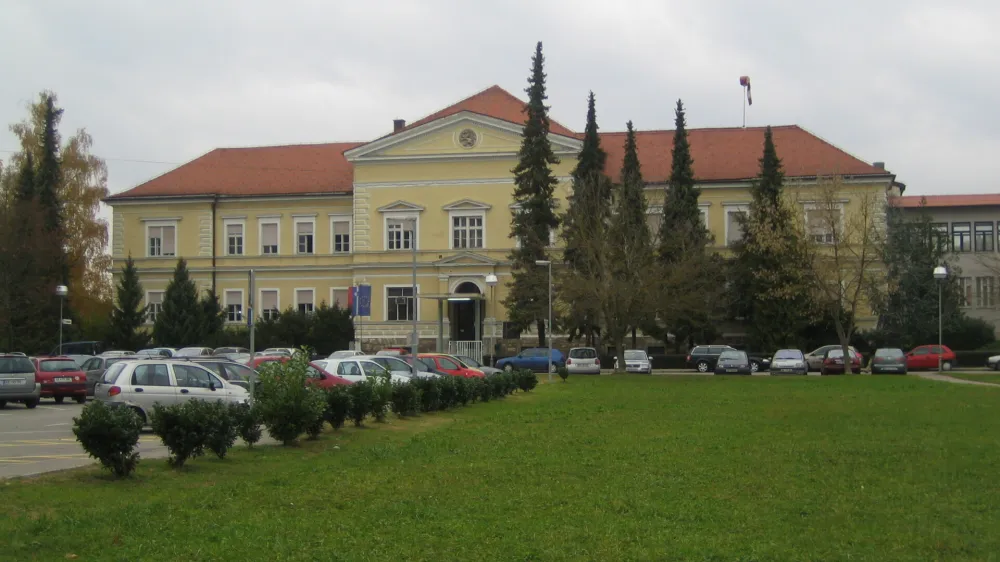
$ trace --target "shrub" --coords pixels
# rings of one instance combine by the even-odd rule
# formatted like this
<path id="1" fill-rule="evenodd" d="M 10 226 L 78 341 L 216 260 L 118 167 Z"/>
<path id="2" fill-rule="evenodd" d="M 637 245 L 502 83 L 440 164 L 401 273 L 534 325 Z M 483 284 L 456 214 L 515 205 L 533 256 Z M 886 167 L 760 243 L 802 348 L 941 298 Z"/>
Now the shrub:
<path id="1" fill-rule="evenodd" d="M 391 409 L 397 416 L 401 417 L 415 415 L 420 411 L 420 391 L 417 385 L 408 382 L 394 381 L 391 386 L 392 390 L 392 396 Z"/>
<path id="2" fill-rule="evenodd" d="M 371 413 L 374 396 L 374 389 L 372 383 L 366 379 L 352 384 L 348 387 L 348 391 L 350 399 L 349 417 L 354 423 L 355 427 L 361 427 L 366 416 Z"/>
<path id="3" fill-rule="evenodd" d="M 457 404 L 457 394 L 456 377 L 452 376 L 444 376 L 439 381 L 440 400 L 439 409 L 442 410 L 449 409 Z"/>
<path id="4" fill-rule="evenodd" d="M 507 389 L 507 394 L 512 394 L 517 391 L 519 387 L 518 380 L 516 376 L 513 372 L 507 372 L 503 373 L 504 378 L 505 377 Z"/>
<path id="5" fill-rule="evenodd" d="M 478 393 L 479 399 L 483 402 L 488 402 L 492 399 L 493 395 L 492 391 L 492 387 L 485 378 L 478 378 L 473 380 L 478 381 L 476 386 Z"/>
<path id="6" fill-rule="evenodd" d="M 351 398 L 349 392 L 349 386 L 335 386 L 328 389 L 326 394 L 327 406 L 325 413 L 326 419 L 335 430 L 342 428 L 350 412 L 351 406 Z"/>
<path id="7" fill-rule="evenodd" d="M 324 410 L 324 413 L 306 427 L 306 433 L 310 440 L 315 440 L 322 434 L 323 428 L 326 422 L 326 415 Z"/>
<path id="8" fill-rule="evenodd" d="M 241 404 L 233 403 L 229 405 L 229 413 L 235 423 L 239 436 L 250 448 L 261 439 L 262 435 L 261 422 L 259 410 L 256 406 L 252 407 L 246 404 Z"/>
<path id="9" fill-rule="evenodd" d="M 515 375 L 517 378 L 518 386 L 522 391 L 527 392 L 535 388 L 538 383 L 537 375 L 532 371 L 528 369 L 522 369 L 517 371 Z"/>
<path id="10" fill-rule="evenodd" d="M 425 412 L 434 411 L 439 409 L 440 401 L 440 382 L 444 377 L 419 377 L 411 380 L 409 383 L 415 385 L 420 392 L 421 396 L 421 411 Z"/>
<path id="11" fill-rule="evenodd" d="M 491 388 L 491 393 L 494 398 L 504 398 L 507 394 L 507 382 L 503 374 L 495 374 L 486 378 L 487 384 L 489 384 Z"/>
<path id="12" fill-rule="evenodd" d="M 230 405 L 219 400 L 215 401 L 203 401 L 199 407 L 202 425 L 207 429 L 206 441 L 205 445 L 220 459 L 223 459 L 238 437 L 238 419 L 231 414 Z"/>
<path id="13" fill-rule="evenodd" d="M 94 401 L 83 407 L 80 417 L 74 417 L 73 433 L 84 449 L 89 455 L 97 460 L 116 477 L 126 477 L 134 471 L 139 461 L 139 455 L 137 448 L 143 421 L 131 408 L 111 407 L 100 401 Z"/>
<path id="14" fill-rule="evenodd" d="M 367 378 L 372 386 L 372 398 L 371 413 L 374 415 L 377 422 L 385 422 L 386 418 L 392 399 L 393 389 L 391 379 L 387 376 L 375 376 Z"/>
<path id="15" fill-rule="evenodd" d="M 456 397 L 457 405 L 465 406 L 470 401 L 472 393 L 473 384 L 469 378 L 459 377 L 455 379 Z"/>
<path id="16" fill-rule="evenodd" d="M 187 460 L 201 455 L 207 442 L 209 429 L 203 422 L 203 406 L 207 403 L 201 400 L 189 400 L 183 403 L 166 406 L 158 403 L 154 404 L 151 419 L 152 432 L 159 437 L 169 451 L 168 463 L 175 468 L 181 468 Z"/>
<path id="17" fill-rule="evenodd" d="M 557 373 L 564 383 L 566 382 L 569 375 L 569 373 L 568 369 L 564 366 L 557 368 Z"/>
<path id="18" fill-rule="evenodd" d="M 322 390 L 312 385 L 307 385 L 308 375 L 308 357 L 303 353 L 297 353 L 287 362 L 279 362 L 265 363 L 260 370 L 260 377 L 256 386 L 260 389 L 254 405 L 259 409 L 262 422 L 272 437 L 286 445 L 293 444 L 303 432 L 315 427 L 317 420 L 321 420 L 327 405 L 326 396 Z"/>

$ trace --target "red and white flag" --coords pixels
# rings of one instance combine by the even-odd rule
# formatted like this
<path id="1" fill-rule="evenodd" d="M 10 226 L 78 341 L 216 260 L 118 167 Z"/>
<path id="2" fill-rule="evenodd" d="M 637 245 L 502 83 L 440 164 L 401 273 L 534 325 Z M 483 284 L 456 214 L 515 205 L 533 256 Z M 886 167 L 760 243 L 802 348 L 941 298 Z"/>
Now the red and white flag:
<path id="1" fill-rule="evenodd" d="M 748 76 L 740 76 L 740 85 L 744 87 L 746 91 L 747 101 L 749 105 L 752 105 L 751 86 L 750 81 Z"/>

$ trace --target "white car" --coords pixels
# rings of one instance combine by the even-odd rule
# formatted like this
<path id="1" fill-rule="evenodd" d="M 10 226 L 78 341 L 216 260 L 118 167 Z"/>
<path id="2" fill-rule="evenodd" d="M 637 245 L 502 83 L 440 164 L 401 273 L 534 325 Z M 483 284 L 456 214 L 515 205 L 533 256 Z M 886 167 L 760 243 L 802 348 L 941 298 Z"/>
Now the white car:
<path id="1" fill-rule="evenodd" d="M 358 359 L 363 359 L 371 361 L 387 369 L 391 374 L 405 377 L 412 378 L 413 374 L 412 366 L 405 361 L 393 356 L 366 355 L 355 357 Z M 443 375 L 421 370 L 423 363 L 418 363 L 417 377 L 439 377 Z"/>
<path id="2" fill-rule="evenodd" d="M 644 350 L 624 350 L 625 371 L 628 373 L 635 373 L 652 374 L 652 370 L 651 361 L 647 354 Z M 616 367 L 617 365 L 617 357 L 616 359 Z"/>
<path id="3" fill-rule="evenodd" d="M 987 360 L 987 367 L 993 370 L 1000 370 L 1000 355 L 990 356 Z"/>
<path id="4" fill-rule="evenodd" d="M 353 382 L 359 382 L 375 376 L 383 376 L 388 372 L 392 381 L 409 382 L 410 376 L 405 376 L 388 371 L 383 367 L 371 360 L 351 358 L 349 359 L 331 359 L 315 361 L 314 363 L 322 368 L 327 372 Z"/>
<path id="5" fill-rule="evenodd" d="M 354 350 L 343 350 L 339 351 L 334 351 L 327 359 L 344 359 L 354 357 L 362 356 L 366 356 L 365 352 Z"/>
<path id="6" fill-rule="evenodd" d="M 133 409 L 140 417 L 145 425 L 149 425 L 149 419 L 154 404 L 172 405 L 193 399 L 210 400 L 221 400 L 225 402 L 248 403 L 249 394 L 247 390 L 224 380 L 204 367 L 193 363 L 167 360 L 125 360 L 111 365 L 95 385 L 94 398 L 103 402 Z"/>

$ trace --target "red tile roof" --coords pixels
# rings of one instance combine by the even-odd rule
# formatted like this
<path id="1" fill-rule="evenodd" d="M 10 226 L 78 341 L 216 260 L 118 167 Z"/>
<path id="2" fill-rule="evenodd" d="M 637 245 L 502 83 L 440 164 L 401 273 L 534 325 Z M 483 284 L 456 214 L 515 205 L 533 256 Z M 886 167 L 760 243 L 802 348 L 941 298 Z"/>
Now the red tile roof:
<path id="1" fill-rule="evenodd" d="M 138 197 L 188 196 L 205 195 L 244 196 L 289 194 L 351 193 L 353 185 L 353 165 L 344 158 L 343 152 L 362 144 L 356 142 L 243 148 L 224 148 L 216 149 L 179 167 L 129 190 L 110 196 L 110 200 Z"/>
<path id="2" fill-rule="evenodd" d="M 759 173 L 759 160 L 763 152 L 764 127 L 748 128 L 709 128 L 688 130 L 696 179 L 704 182 L 752 179 Z M 886 175 L 887 171 L 875 167 L 849 154 L 796 125 L 772 127 L 774 141 L 786 175 L 790 177 L 808 177 L 820 175 Z M 637 144 L 644 180 L 655 183 L 666 182 L 670 175 L 674 132 L 670 130 L 637 131 Z M 608 153 L 606 172 L 615 179 L 619 176 L 624 153 L 625 132 L 601 133 L 602 148 Z"/>
<path id="3" fill-rule="evenodd" d="M 526 116 L 524 112 L 525 102 L 505 90 L 496 84 L 482 91 L 443 109 L 409 124 L 404 130 L 408 130 L 441 118 L 449 116 L 463 111 L 467 111 L 503 120 L 520 125 L 524 124 Z M 550 132 L 566 136 L 575 136 L 574 132 L 554 120 L 550 120 Z"/>
<path id="4" fill-rule="evenodd" d="M 1000 194 L 963 194 L 959 195 L 931 195 L 923 196 L 919 195 L 898 197 L 894 199 L 895 205 L 899 207 L 908 208 L 917 208 L 921 206 L 923 200 L 926 199 L 926 203 L 927 207 L 960 207 L 983 206 L 995 206 L 1000 205 Z"/>

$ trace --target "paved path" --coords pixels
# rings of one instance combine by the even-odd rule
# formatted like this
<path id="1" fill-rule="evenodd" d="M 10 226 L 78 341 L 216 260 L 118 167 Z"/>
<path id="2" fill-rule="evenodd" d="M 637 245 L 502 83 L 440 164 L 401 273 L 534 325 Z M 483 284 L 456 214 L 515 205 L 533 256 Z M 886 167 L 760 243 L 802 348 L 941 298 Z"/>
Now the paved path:
<path id="1" fill-rule="evenodd" d="M 992 383 L 955 378 L 949 376 L 931 372 L 918 372 L 910 374 L 924 379 L 961 384 L 982 386 L 995 387 L 1000 387 L 1000 385 Z"/>

